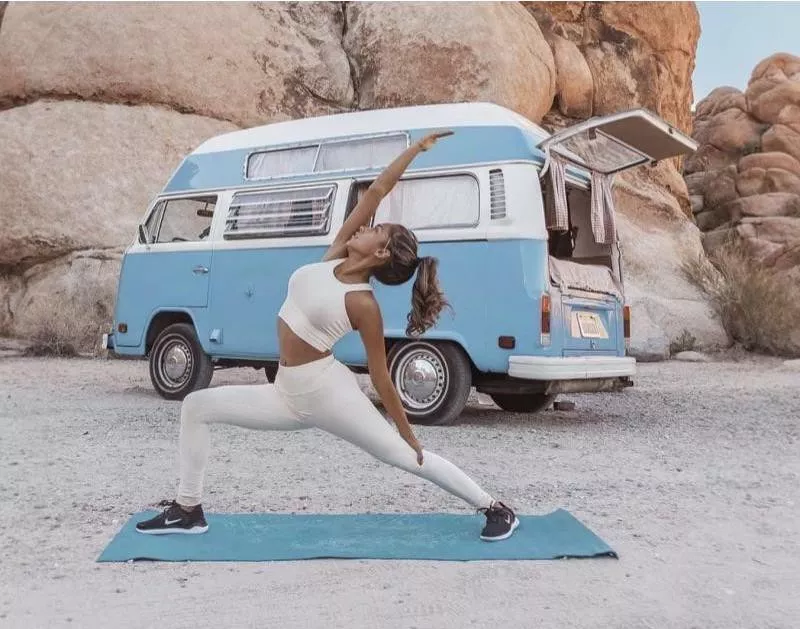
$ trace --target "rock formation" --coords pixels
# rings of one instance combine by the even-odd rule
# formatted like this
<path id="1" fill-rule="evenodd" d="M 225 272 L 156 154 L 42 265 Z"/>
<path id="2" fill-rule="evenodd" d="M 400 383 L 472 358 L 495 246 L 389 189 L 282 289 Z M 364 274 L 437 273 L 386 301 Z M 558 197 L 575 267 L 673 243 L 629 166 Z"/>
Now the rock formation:
<path id="1" fill-rule="evenodd" d="M 79 289 L 95 297 L 95 312 L 111 311 L 120 256 L 146 206 L 184 155 L 205 138 L 228 130 L 292 118 L 359 109 L 426 103 L 483 100 L 499 103 L 552 128 L 591 116 L 639 106 L 648 107 L 685 131 L 690 130 L 691 76 L 700 25 L 693 3 L 525 3 L 471 4 L 329 3 L 206 4 L 191 11 L 173 4 L 9 4 L 0 18 L 0 152 L 3 230 L 0 234 L 0 333 L 23 335 L 31 331 L 36 302 L 53 308 L 77 299 Z M 700 251 L 699 233 L 689 219 L 689 195 L 674 163 L 664 163 L 621 178 L 618 193 L 620 224 L 634 316 L 634 354 L 664 358 L 671 341 L 687 327 L 705 347 L 722 344 L 726 337 L 701 295 L 681 277 L 680 261 Z M 781 146 L 796 129 L 764 100 L 762 115 L 772 117 L 772 145 Z M 780 169 L 762 180 L 790 181 L 791 168 Z"/>
<path id="2" fill-rule="evenodd" d="M 776 54 L 764 60 L 754 69 L 745 93 L 731 87 L 718 87 L 696 106 L 693 135 L 701 145 L 697 153 L 686 161 L 685 169 L 691 204 L 697 224 L 705 233 L 703 240 L 706 250 L 711 251 L 730 241 L 739 241 L 757 261 L 780 272 L 787 280 L 800 286 L 800 58 L 789 54 Z"/>

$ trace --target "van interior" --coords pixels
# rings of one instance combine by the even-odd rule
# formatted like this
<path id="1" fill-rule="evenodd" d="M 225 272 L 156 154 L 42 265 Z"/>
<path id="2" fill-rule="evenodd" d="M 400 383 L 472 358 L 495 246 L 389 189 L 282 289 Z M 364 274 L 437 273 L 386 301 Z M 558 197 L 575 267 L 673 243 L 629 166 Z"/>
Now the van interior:
<path id="1" fill-rule="evenodd" d="M 548 226 L 548 246 L 551 280 L 563 289 L 572 289 L 589 292 L 597 292 L 621 297 L 622 290 L 618 256 L 618 249 L 616 245 L 595 242 L 592 226 L 591 191 L 588 185 L 583 187 L 567 181 L 566 186 L 566 194 L 569 222 L 569 229 L 563 230 Z M 542 181 L 543 207 L 552 207 L 554 196 L 552 177 L 545 176 Z"/>

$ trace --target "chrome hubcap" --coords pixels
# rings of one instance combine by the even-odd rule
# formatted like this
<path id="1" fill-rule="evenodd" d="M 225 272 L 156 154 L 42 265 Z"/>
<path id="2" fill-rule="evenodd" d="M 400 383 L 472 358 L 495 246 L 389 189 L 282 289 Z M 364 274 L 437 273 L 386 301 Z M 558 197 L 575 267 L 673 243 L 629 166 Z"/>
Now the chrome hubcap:
<path id="1" fill-rule="evenodd" d="M 181 339 L 176 339 L 166 343 L 161 352 L 161 356 L 158 364 L 162 382 L 168 387 L 176 389 L 184 385 L 190 376 L 193 362 L 190 347 Z"/>
<path id="2" fill-rule="evenodd" d="M 448 376 L 446 365 L 441 357 L 432 349 L 425 347 L 412 350 L 401 357 L 394 372 L 394 382 L 405 408 L 423 412 L 429 412 L 441 403 L 447 388 Z"/>

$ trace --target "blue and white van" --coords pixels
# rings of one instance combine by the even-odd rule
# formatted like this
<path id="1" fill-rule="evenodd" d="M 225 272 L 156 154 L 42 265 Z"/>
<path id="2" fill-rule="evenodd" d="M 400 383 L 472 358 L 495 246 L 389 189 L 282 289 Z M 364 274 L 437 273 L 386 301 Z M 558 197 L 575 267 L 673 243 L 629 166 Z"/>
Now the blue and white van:
<path id="1" fill-rule="evenodd" d="M 447 425 L 460 415 L 472 387 L 487 394 L 503 409 L 529 413 L 546 407 L 557 393 L 609 390 L 628 385 L 635 372 L 635 360 L 625 355 L 630 326 L 614 220 L 611 177 L 624 169 L 694 151 L 696 143 L 648 111 L 638 110 L 590 120 L 552 135 L 516 113 L 494 104 L 462 103 L 357 112 L 278 123 L 221 135 L 205 142 L 185 158 L 148 209 L 122 261 L 112 333 L 104 335 L 104 346 L 118 355 L 148 357 L 153 387 L 166 399 L 181 399 L 190 391 L 208 386 L 215 369 L 236 366 L 263 368 L 270 379 L 275 375 L 279 354 L 275 318 L 285 295 L 289 276 L 297 267 L 320 259 L 361 194 L 388 163 L 414 141 L 434 130 L 451 129 L 456 133 L 418 156 L 377 212 L 375 222 L 400 222 L 414 230 L 420 241 L 420 254 L 439 257 L 441 282 L 452 307 L 424 337 L 407 338 L 405 331 L 412 281 L 400 287 L 374 286 L 384 315 L 390 373 L 412 422 Z M 367 357 L 355 332 L 334 347 L 336 357 L 356 371 L 364 371 Z"/>

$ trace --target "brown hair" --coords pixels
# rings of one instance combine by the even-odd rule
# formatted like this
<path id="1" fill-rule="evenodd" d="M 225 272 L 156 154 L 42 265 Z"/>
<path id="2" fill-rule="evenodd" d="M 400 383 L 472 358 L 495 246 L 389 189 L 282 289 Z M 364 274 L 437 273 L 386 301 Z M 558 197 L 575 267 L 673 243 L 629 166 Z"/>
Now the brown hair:
<path id="1" fill-rule="evenodd" d="M 399 224 L 393 224 L 389 227 L 390 235 L 387 247 L 390 253 L 390 257 L 386 264 L 374 270 L 373 274 L 379 282 L 389 285 L 397 285 L 405 283 L 417 272 L 417 276 L 412 289 L 412 308 L 407 317 L 408 324 L 405 332 L 410 336 L 420 335 L 435 324 L 442 310 L 449 305 L 440 287 L 437 274 L 438 259 L 428 256 L 417 258 L 418 242 L 412 231 Z"/>

